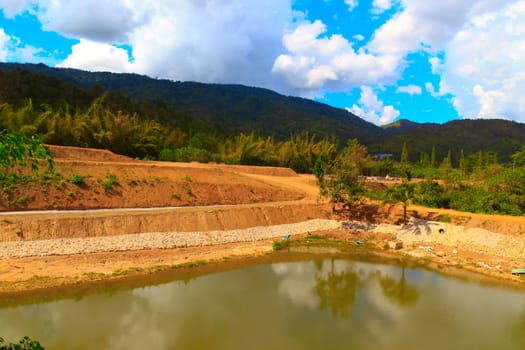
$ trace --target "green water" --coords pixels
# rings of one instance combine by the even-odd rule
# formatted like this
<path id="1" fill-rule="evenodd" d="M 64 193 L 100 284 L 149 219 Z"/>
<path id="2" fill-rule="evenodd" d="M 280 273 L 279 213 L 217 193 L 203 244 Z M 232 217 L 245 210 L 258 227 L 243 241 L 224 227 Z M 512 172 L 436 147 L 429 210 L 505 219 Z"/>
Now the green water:
<path id="1" fill-rule="evenodd" d="M 38 340 L 48 349 L 360 349 L 525 349 L 525 293 L 463 281 L 422 269 L 413 269 L 352 261 L 329 260 L 262 265 L 195 278 L 188 283 L 178 281 L 160 285 L 66 299 L 40 304 L 0 308 L 0 335 L 11 342 L 25 335 Z"/>

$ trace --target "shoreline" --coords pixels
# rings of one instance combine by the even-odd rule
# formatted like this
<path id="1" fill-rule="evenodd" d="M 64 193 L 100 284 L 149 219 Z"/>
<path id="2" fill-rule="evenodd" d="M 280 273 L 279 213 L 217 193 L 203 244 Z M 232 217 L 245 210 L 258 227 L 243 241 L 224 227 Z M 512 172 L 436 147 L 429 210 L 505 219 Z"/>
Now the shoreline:
<path id="1" fill-rule="evenodd" d="M 100 244 L 101 237 L 70 239 L 77 244 L 81 240 L 90 240 L 96 249 L 78 254 L 14 257 L 3 258 L 0 270 L 0 295 L 5 296 L 23 293 L 41 293 L 58 288 L 63 289 L 76 289 L 93 283 L 110 284 L 136 278 L 147 280 L 155 274 L 206 265 L 214 265 L 234 260 L 240 265 L 253 259 L 262 259 L 273 251 L 272 242 L 290 233 L 290 242 L 295 253 L 317 254 L 316 249 L 323 254 L 339 254 L 345 252 L 345 247 L 355 247 L 356 240 L 364 243 L 359 249 L 361 253 L 412 263 L 471 280 L 486 279 L 516 288 L 525 288 L 525 279 L 511 274 L 511 269 L 525 262 L 523 258 L 496 253 L 498 246 L 491 246 L 497 239 L 499 244 L 506 239 L 512 242 L 522 238 L 509 235 L 503 235 L 477 228 L 466 228 L 456 225 L 432 222 L 424 222 L 433 229 L 423 234 L 417 232 L 420 222 L 410 226 L 316 219 L 291 224 L 264 226 L 238 230 L 184 233 L 159 233 L 164 247 L 135 245 L 135 249 L 117 250 Z M 180 240 L 181 235 L 190 240 L 199 237 L 191 247 L 188 242 L 173 246 L 161 238 L 175 237 Z M 384 249 L 388 241 L 404 240 L 404 247 L 398 250 Z M 133 236 L 141 241 L 145 235 L 133 234 L 105 238 L 122 242 Z M 488 249 L 479 251 L 473 243 L 480 233 L 478 243 Z M 310 234 L 322 239 L 313 245 L 309 243 Z M 442 226 L 447 228 L 444 234 L 436 233 Z M 59 240 L 48 240 L 45 244 L 55 245 Z M 5 242 L 0 244 L 0 249 L 6 249 L 3 245 L 17 242 Z M 492 254 L 488 251 L 490 247 L 495 248 Z M 223 241 L 218 241 L 222 235 Z"/>

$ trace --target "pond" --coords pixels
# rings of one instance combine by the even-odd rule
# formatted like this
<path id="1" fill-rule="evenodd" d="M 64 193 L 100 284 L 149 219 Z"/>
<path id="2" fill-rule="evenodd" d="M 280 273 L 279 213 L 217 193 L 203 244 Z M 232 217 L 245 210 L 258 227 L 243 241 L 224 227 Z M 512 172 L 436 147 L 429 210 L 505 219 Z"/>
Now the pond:
<path id="1" fill-rule="evenodd" d="M 323 349 L 525 349 L 525 292 L 489 286 L 445 276 L 422 268 L 407 268 L 374 263 L 329 258 L 324 260 L 265 264 L 198 277 L 193 279 L 131 289 L 94 294 L 30 305 L 4 306 L 0 307 L 0 336 L 10 341 L 20 340 L 26 334 L 50 349 Z"/>

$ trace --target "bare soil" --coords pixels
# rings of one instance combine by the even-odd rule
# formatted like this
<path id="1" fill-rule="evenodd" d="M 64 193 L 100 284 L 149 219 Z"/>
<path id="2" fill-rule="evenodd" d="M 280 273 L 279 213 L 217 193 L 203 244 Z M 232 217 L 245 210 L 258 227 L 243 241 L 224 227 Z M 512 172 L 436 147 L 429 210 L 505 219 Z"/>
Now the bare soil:
<path id="1" fill-rule="evenodd" d="M 170 163 L 134 160 L 102 150 L 52 146 L 57 169 L 63 180 L 43 184 L 31 183 L 0 199 L 0 242 L 65 237 L 90 237 L 159 231 L 225 230 L 299 222 L 315 218 L 334 218 L 369 223 L 399 224 L 402 220 L 402 208 L 398 206 L 378 206 L 370 203 L 346 210 L 334 208 L 321 198 L 313 176 L 299 175 L 289 169 L 266 167 L 229 166 L 220 164 Z M 69 256 L 55 256 L 6 259 L 0 261 L 0 292 L 8 293 L 82 283 L 92 281 L 118 279 L 130 274 L 147 273 L 197 261 L 220 261 L 233 257 L 250 257 L 264 255 L 272 251 L 272 241 L 259 241 L 246 243 L 233 243 L 217 246 L 86 254 Z M 464 229 L 444 242 L 430 235 L 418 237 L 399 251 L 388 250 L 387 253 L 434 264 L 437 268 L 473 272 L 523 287 L 523 279 L 510 273 L 512 268 L 525 267 L 525 256 L 521 253 L 525 244 L 525 217 L 516 217 L 474 214 L 417 207 L 409 207 L 409 216 L 422 220 L 438 220 L 444 216 L 450 219 L 450 224 Z M 383 248 L 389 241 L 398 239 L 398 233 L 392 228 L 383 232 L 341 230 L 321 233 L 328 238 L 352 242 L 361 240 Z M 457 244 L 464 232 L 473 228 L 485 230 L 474 234 L 480 240 L 490 239 L 490 233 L 502 235 L 519 248 L 513 256 L 503 256 L 499 252 L 500 246 L 485 244 L 486 250 L 470 249 L 468 244 Z M 110 173 L 118 180 L 110 189 L 103 190 Z M 85 184 L 80 185 L 72 183 L 73 174 L 84 177 Z M 145 208 L 140 210 L 125 211 L 121 208 Z M 432 251 L 421 250 L 419 241 Z M 35 210 L 56 210 L 60 211 L 42 212 L 26 212 Z M 113 209 L 109 211 L 89 211 L 102 208 Z M 71 213 L 63 210 L 80 209 Z M 184 207 L 176 210 L 169 207 Z M 18 211 L 27 211 L 21 216 Z"/>

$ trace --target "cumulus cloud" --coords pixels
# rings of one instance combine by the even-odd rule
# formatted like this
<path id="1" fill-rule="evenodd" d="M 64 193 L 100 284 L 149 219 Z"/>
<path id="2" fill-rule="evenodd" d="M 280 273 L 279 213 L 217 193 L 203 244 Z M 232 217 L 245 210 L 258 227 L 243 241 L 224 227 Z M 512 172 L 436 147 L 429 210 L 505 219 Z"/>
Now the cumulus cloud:
<path id="1" fill-rule="evenodd" d="M 128 60 L 128 55 L 127 51 L 109 44 L 103 44 L 81 39 L 79 43 L 73 46 L 71 55 L 64 61 L 56 66 L 61 67 L 78 67 L 90 71 L 126 72 L 131 72 L 133 69 L 132 64 Z"/>
<path id="2" fill-rule="evenodd" d="M 136 30 L 132 37 L 133 54 L 137 69 L 150 75 L 181 80 L 194 80 L 206 82 L 240 83 L 260 86 L 277 87 L 271 72 L 273 61 L 282 50 L 283 45 L 281 40 L 283 31 L 292 16 L 290 2 L 275 0 L 260 2 L 247 2 L 243 0 L 234 0 L 227 3 L 209 0 L 204 1 L 182 0 L 184 1 L 164 2 L 157 4 L 151 15 L 155 20 Z"/>
<path id="3" fill-rule="evenodd" d="M 336 34 L 329 37 L 323 36 L 327 29 L 325 24 L 318 20 L 313 22 L 303 22 L 292 31 L 284 35 L 283 43 L 289 53 L 280 55 L 275 61 L 272 72 L 285 76 L 290 85 L 298 89 L 311 90 L 314 94 L 322 87 L 327 87 L 334 90 L 341 90 L 351 86 L 358 86 L 368 84 L 374 84 L 397 76 L 397 70 L 399 61 L 397 57 L 385 55 L 381 56 L 354 50 L 351 43 L 346 40 L 343 36 Z"/>
<path id="4" fill-rule="evenodd" d="M 372 52 L 396 54 L 403 56 L 410 52 L 431 48 L 435 50 L 444 46 L 463 25 L 467 16 L 478 0 L 464 0 L 459 2 L 455 0 L 429 1 L 411 0 L 402 0 L 403 10 L 396 14 L 376 31 L 372 40 L 368 47 Z"/>
<path id="5" fill-rule="evenodd" d="M 401 113 L 391 105 L 385 106 L 371 87 L 367 86 L 361 86 L 361 95 L 359 101 L 359 105 L 355 104 L 347 110 L 364 119 L 377 125 L 383 125 L 393 122 Z"/>
<path id="6" fill-rule="evenodd" d="M 69 37 L 87 39 L 95 41 L 119 43 L 123 43 L 128 42 L 129 36 L 134 29 L 144 23 L 148 18 L 147 13 L 141 14 L 133 11 L 132 3 L 127 4 L 124 0 L 111 1 L 103 0 L 85 0 L 79 1 L 57 0 L 46 0 L 41 2 L 45 5 L 39 7 L 37 14 L 43 25 L 44 29 L 51 31 L 55 31 Z"/>
<path id="7" fill-rule="evenodd" d="M 410 84 L 411 85 L 403 86 L 399 86 L 396 91 L 397 92 L 406 93 L 410 95 L 411 96 L 415 95 L 419 95 L 422 93 L 422 89 L 421 87 L 416 85 Z"/>
<path id="8" fill-rule="evenodd" d="M 508 118 L 525 122 L 525 102 L 522 97 L 525 86 L 525 29 L 525 1 L 516 1 L 498 10 L 485 13 L 472 17 L 466 24 L 462 30 L 457 33 L 446 48 L 446 57 L 443 67 L 442 79 L 443 83 L 454 97 L 454 105 L 460 115 L 466 118 Z"/>
<path id="9" fill-rule="evenodd" d="M 40 0 L 37 8 L 32 8 L 30 2 L 21 2 L 19 7 L 12 5 L 13 13 L 22 11 L 22 7 L 36 15 L 43 24 L 44 29 L 57 32 L 62 35 L 83 40 L 60 66 L 92 70 L 100 66 L 113 71 L 129 71 L 176 80 L 190 80 L 206 82 L 237 83 L 273 88 L 284 92 L 282 77 L 271 73 L 275 58 L 283 51 L 282 37 L 284 30 L 294 17 L 290 0 L 249 1 L 233 0 L 227 2 L 211 0 L 146 1 L 132 0 L 88 0 L 84 1 Z M 123 52 L 111 44 L 127 44 L 132 48 L 133 62 L 122 62 Z M 88 53 L 87 59 L 78 55 Z M 95 51 L 86 52 L 86 46 Z M 119 69 L 117 62 L 124 64 Z M 104 65 L 103 58 L 109 61 Z M 96 55 L 101 57 L 97 62 Z M 102 44 L 96 46 L 94 42 Z"/>

